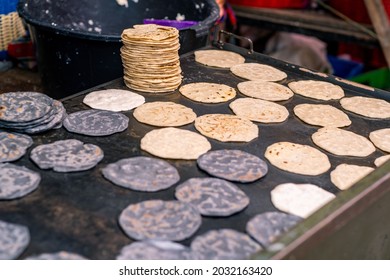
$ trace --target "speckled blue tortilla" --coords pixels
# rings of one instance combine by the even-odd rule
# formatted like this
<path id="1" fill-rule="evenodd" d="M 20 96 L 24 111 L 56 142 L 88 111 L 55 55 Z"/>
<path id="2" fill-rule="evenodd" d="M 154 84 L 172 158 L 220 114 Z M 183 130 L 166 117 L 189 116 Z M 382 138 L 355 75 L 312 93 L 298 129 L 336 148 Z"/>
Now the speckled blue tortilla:
<path id="1" fill-rule="evenodd" d="M 0 131 L 0 163 L 4 162 L 8 162 L 15 161 L 22 157 L 26 152 L 27 148 L 29 148 L 33 143 L 33 139 L 26 135 L 15 133 L 11 133 Z"/>
<path id="2" fill-rule="evenodd" d="M 297 216 L 280 212 L 264 212 L 266 213 L 259 214 L 249 220 L 246 226 L 246 230 L 249 235 L 265 247 L 267 247 L 275 241 L 279 237 L 284 233 L 294 226 L 303 219 Z"/>
<path id="3" fill-rule="evenodd" d="M 30 242 L 30 235 L 29 231 L 27 227 L 22 225 L 6 222 L 0 220 L 0 260 L 9 260 L 18 258 L 23 252 L 27 247 Z"/>
<path id="4" fill-rule="evenodd" d="M 249 198 L 245 193 L 232 183 L 222 179 L 214 178 L 191 178 L 177 186 L 175 192 L 175 197 L 180 201 L 194 205 L 203 216 L 229 216 L 241 211 L 249 205 Z"/>
<path id="5" fill-rule="evenodd" d="M 29 169 L 23 166 L 19 166 L 14 164 L 8 163 L 0 163 L 0 200 L 9 200 L 18 198 L 23 197 L 28 194 L 32 192 L 38 188 L 41 178 L 40 174 Z"/>
<path id="6" fill-rule="evenodd" d="M 122 248 L 119 255 L 115 258 L 118 260 L 187 260 L 196 259 L 196 255 L 192 252 L 190 248 L 175 242 L 170 241 L 152 240 L 147 240 L 143 241 L 134 242 Z"/>
<path id="7" fill-rule="evenodd" d="M 67 115 L 64 107 L 61 102 L 56 100 L 52 100 L 52 103 L 47 114 L 39 118 L 24 122 L 0 122 L 0 127 L 2 127 L 10 130 L 28 134 L 34 134 L 46 131 L 57 127 L 62 125 L 62 122 Z"/>
<path id="8" fill-rule="evenodd" d="M 232 150 L 224 149 L 222 150 L 211 151 L 202 155 L 197 159 L 197 163 L 200 169 L 201 169 L 213 176 L 225 179 L 231 181 L 241 182 L 243 183 L 256 181 L 266 175 L 268 171 L 268 167 L 267 163 L 258 157 L 249 153 L 239 150 Z"/>
<path id="9" fill-rule="evenodd" d="M 54 104 L 53 109 L 54 114 L 48 119 L 38 125 L 23 128 L 22 131 L 29 134 L 34 134 L 46 131 L 52 129 L 54 129 L 59 126 L 62 125 L 62 122 L 65 118 L 67 116 L 66 111 L 62 103 L 58 101 L 56 101 L 52 104 Z"/>
<path id="10" fill-rule="evenodd" d="M 53 99 L 46 95 L 41 93 L 35 92 L 8 92 L 0 95 L 0 121 L 4 121 L 13 123 L 22 122 L 26 122 L 38 119 L 42 117 L 47 114 L 50 110 L 53 102 Z"/>
<path id="11" fill-rule="evenodd" d="M 173 241 L 181 241 L 193 235 L 201 225 L 201 217 L 197 209 L 191 205 L 178 201 L 148 200 L 142 202 L 130 205 L 123 210 L 119 217 L 119 224 L 124 231 L 129 237 L 137 240 L 154 239 Z"/>
<path id="12" fill-rule="evenodd" d="M 99 110 L 91 109 L 92 110 L 87 110 L 75 112 L 68 115 L 63 122 L 63 126 L 70 132 L 91 136 L 105 136 L 120 132 L 126 130 L 128 126 L 129 118 L 123 114 L 116 112 Z"/>
<path id="13" fill-rule="evenodd" d="M 201 259 L 210 260 L 220 260 L 247 259 L 253 254 L 262 250 L 262 247 L 247 235 L 243 233 L 230 229 L 222 229 L 218 230 L 211 230 L 202 235 L 197 236 L 191 243 L 191 248 Z"/>
<path id="14" fill-rule="evenodd" d="M 109 164 L 104 168 L 102 170 L 103 176 L 115 184 L 127 188 L 138 191 L 153 192 L 169 188 L 180 180 L 179 174 L 176 168 L 164 160 L 140 156 L 138 157 L 128 158 L 120 160 L 114 163 Z"/>
<path id="15" fill-rule="evenodd" d="M 91 144 L 87 144 L 75 139 L 70 139 L 66 140 L 61 140 L 48 144 L 39 145 L 32 150 L 30 154 L 30 159 L 42 169 L 52 169 L 58 172 L 71 172 L 89 170 L 98 164 L 104 156 L 103 150 L 101 150 L 98 146 Z"/>
<path id="16" fill-rule="evenodd" d="M 54 100 L 49 112 L 40 118 L 32 120 L 33 121 L 23 122 L 0 122 L 0 125 L 6 128 L 13 130 L 22 130 L 28 128 L 35 127 L 48 122 L 52 119 L 55 113 L 54 106 L 55 108 L 55 103 L 60 101 L 58 101 Z"/>

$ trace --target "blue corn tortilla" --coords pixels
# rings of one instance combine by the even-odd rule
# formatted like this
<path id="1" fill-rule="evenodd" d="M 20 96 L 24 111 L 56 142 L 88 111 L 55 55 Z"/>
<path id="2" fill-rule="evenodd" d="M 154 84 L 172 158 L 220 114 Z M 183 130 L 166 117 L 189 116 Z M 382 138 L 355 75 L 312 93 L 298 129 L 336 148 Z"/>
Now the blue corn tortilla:
<path id="1" fill-rule="evenodd" d="M 135 204 L 131 204 L 122 211 L 119 217 L 119 224 L 125 233 L 131 238 L 138 240 L 155 239 L 173 241 L 181 241 L 193 235 L 201 225 L 201 216 L 197 209 L 191 205 L 178 201 L 148 200 Z"/>
<path id="2" fill-rule="evenodd" d="M 92 110 L 85 110 L 72 113 L 67 116 L 63 122 L 63 126 L 70 132 L 91 136 L 106 136 L 126 130 L 128 128 L 129 118 L 121 113 L 109 111 L 90 109 Z"/>
<path id="3" fill-rule="evenodd" d="M 27 247 L 30 242 L 30 235 L 29 231 L 27 227 L 22 225 L 6 222 L 0 220 L 0 260 L 9 260 L 18 258 L 23 252 Z"/>
<path id="4" fill-rule="evenodd" d="M 175 197 L 180 201 L 194 205 L 203 216 L 229 216 L 241 211 L 249 205 L 249 198 L 245 193 L 232 183 L 222 179 L 214 178 L 191 178 L 176 187 L 175 193 Z"/>
<path id="5" fill-rule="evenodd" d="M 57 172 L 69 172 L 82 171 L 90 169 L 97 165 L 104 157 L 103 149 L 102 151 L 98 146 L 91 144 L 87 144 L 75 139 L 69 139 L 67 140 L 61 140 L 48 144 L 39 145 L 32 150 L 30 154 L 30 159 L 42 169 L 52 169 Z"/>
<path id="6" fill-rule="evenodd" d="M 0 200 L 10 200 L 23 197 L 37 189 L 41 180 L 40 174 L 29 169 L 23 166 L 19 166 L 14 164 L 8 163 L 0 163 Z"/>
<path id="7" fill-rule="evenodd" d="M 230 229 L 222 229 L 218 230 L 211 230 L 203 234 L 196 237 L 192 242 L 190 248 L 198 255 L 200 259 L 209 260 L 221 260 L 248 259 L 253 254 L 262 250 L 262 247 L 258 243 L 251 239 L 249 235 Z"/>
<path id="8" fill-rule="evenodd" d="M 11 133 L 0 131 L 0 163 L 4 162 L 8 162 L 15 161 L 22 157 L 26 152 L 27 148 L 28 148 L 34 143 L 31 137 L 26 135 L 15 133 Z"/>
<path id="9" fill-rule="evenodd" d="M 114 163 L 108 164 L 102 171 L 104 177 L 115 184 L 122 187 L 138 191 L 155 192 L 169 188 L 180 180 L 179 174 L 176 168 L 164 160 L 141 156 L 137 157 L 122 159 Z"/>
<path id="10" fill-rule="evenodd" d="M 213 176 L 231 181 L 241 182 L 244 183 L 256 181 L 266 175 L 268 171 L 268 167 L 267 163 L 258 157 L 249 153 L 239 150 L 232 150 L 224 149 L 222 150 L 210 151 L 200 156 L 197 160 L 198 167 L 209 174 Z"/>

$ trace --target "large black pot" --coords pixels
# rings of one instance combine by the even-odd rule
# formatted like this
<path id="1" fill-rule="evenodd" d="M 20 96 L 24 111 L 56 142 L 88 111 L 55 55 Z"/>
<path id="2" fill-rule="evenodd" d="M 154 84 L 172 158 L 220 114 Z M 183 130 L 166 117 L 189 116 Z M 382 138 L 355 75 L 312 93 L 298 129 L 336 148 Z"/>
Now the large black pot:
<path id="1" fill-rule="evenodd" d="M 196 25 L 180 30 L 180 55 L 206 45 L 209 31 L 218 18 L 219 10 L 214 0 L 128 0 L 128 8 L 118 5 L 116 0 L 20 0 L 18 7 L 19 14 L 29 25 L 37 50 L 38 65 L 45 93 L 55 98 L 61 98 L 122 76 L 123 72 L 119 49 L 122 45 L 120 37 L 122 30 L 141 23 L 147 18 L 174 20 L 184 15 L 186 21 L 198 21 Z"/>

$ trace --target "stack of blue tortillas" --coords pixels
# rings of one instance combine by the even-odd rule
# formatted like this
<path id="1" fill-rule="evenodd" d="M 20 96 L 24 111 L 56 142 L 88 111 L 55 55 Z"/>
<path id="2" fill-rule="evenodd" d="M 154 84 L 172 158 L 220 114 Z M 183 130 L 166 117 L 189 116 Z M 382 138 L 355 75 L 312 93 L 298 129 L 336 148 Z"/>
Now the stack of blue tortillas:
<path id="1" fill-rule="evenodd" d="M 255 181 L 265 176 L 268 172 L 268 167 L 267 163 L 255 155 L 239 150 L 221 149 L 223 150 L 216 150 L 205 153 L 198 158 L 197 161 L 198 167 L 213 176 L 227 180 L 236 182 L 247 183 Z"/>
<path id="2" fill-rule="evenodd" d="M 61 102 L 53 99 L 43 93 L 35 92 L 9 92 L 0 95 L 0 128 L 3 128 L 23 133 L 32 134 L 38 133 L 49 130 L 53 128 L 58 128 L 62 126 L 62 122 L 66 115 L 66 111 Z"/>

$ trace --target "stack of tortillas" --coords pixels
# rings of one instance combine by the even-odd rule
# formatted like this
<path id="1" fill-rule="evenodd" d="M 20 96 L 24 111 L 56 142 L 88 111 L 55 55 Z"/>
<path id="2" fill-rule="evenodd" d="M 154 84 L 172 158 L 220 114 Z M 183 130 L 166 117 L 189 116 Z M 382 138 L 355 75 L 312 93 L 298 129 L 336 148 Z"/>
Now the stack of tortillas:
<path id="1" fill-rule="evenodd" d="M 124 79 L 126 86 L 132 89 L 144 92 L 153 92 L 157 93 L 173 91 L 178 88 L 181 83 L 182 78 L 178 51 L 180 47 L 179 40 L 179 33 L 177 28 L 161 26 L 153 24 L 145 25 L 134 25 L 133 28 L 125 29 L 122 33 L 122 38 L 123 46 L 121 49 L 121 56 L 124 69 Z"/>

